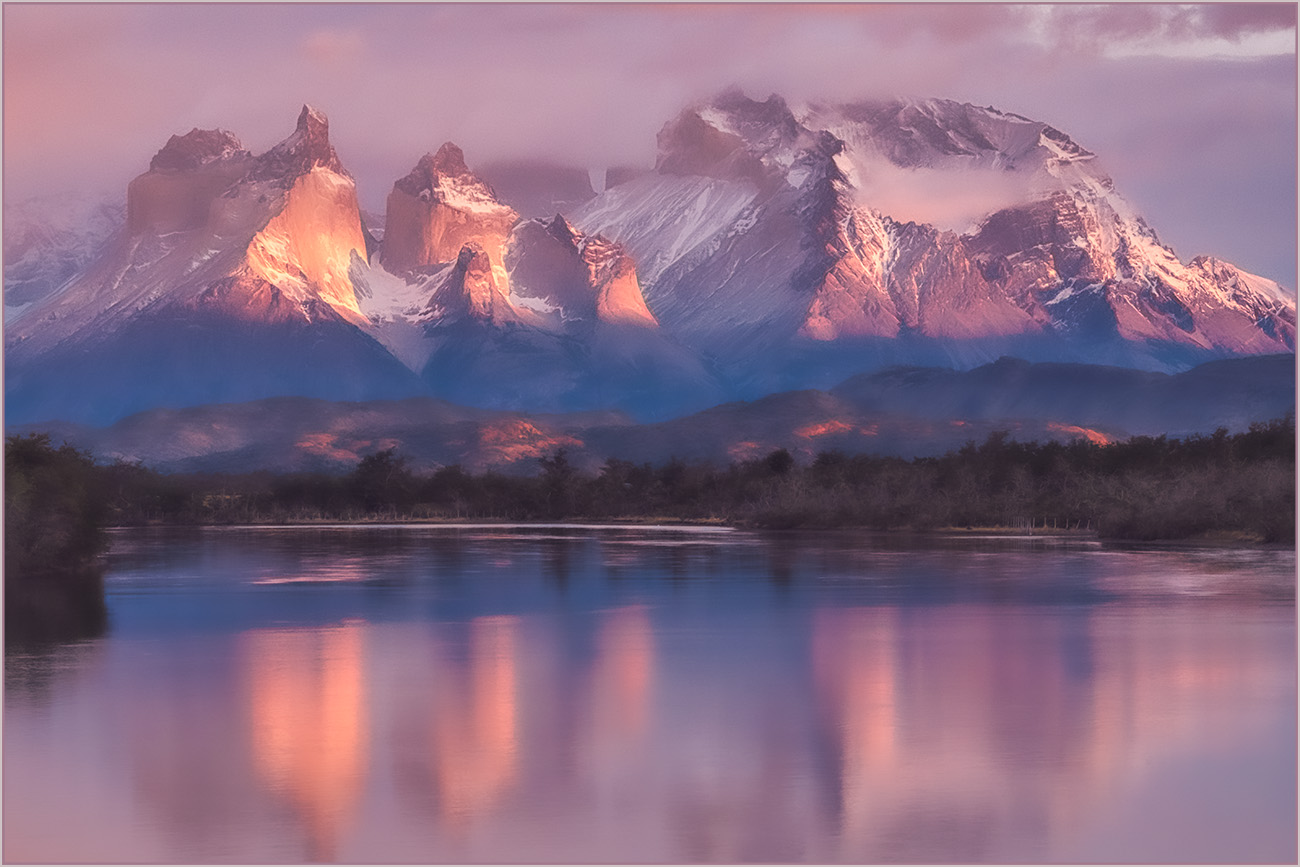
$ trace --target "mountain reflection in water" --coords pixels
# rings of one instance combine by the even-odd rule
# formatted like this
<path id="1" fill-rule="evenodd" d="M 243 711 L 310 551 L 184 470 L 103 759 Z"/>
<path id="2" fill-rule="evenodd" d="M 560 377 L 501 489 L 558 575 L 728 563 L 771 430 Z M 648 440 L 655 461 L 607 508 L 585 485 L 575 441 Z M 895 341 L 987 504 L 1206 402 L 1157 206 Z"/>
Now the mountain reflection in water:
<path id="1" fill-rule="evenodd" d="M 361 793 L 369 759 L 370 737 L 365 678 L 364 625 L 352 620 L 338 627 L 318 629 L 249 630 L 238 637 L 243 667 L 247 673 L 249 721 L 254 764 L 263 782 L 274 793 L 287 799 L 305 827 L 308 840 L 307 860 L 328 861 L 335 859 L 338 838 L 351 818 Z"/>
<path id="2" fill-rule="evenodd" d="M 918 548 L 837 541 L 574 528 L 545 535 L 435 531 L 223 533 L 121 538 L 108 577 L 111 629 L 104 638 L 6 659 L 4 856 L 8 861 L 533 862 L 1293 861 L 1296 849 L 1294 552 L 1118 550 L 1012 541 Z M 312 578 L 318 565 L 328 581 L 263 582 L 266 577 Z"/>

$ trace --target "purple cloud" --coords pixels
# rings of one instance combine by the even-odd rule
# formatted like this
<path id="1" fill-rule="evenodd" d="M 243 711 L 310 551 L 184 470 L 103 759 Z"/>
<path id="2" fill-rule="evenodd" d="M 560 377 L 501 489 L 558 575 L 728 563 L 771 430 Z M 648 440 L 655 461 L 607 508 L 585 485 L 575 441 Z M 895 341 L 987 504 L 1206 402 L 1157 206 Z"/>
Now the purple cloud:
<path id="1" fill-rule="evenodd" d="M 106 5 L 9 4 L 4 7 L 4 172 L 7 197 L 69 188 L 120 193 L 170 135 L 193 127 L 230 129 L 257 152 L 289 134 L 301 104 L 309 101 L 329 114 L 335 147 L 358 182 L 364 206 L 380 209 L 393 181 L 446 139 L 461 144 L 470 163 L 532 155 L 584 165 L 653 164 L 656 131 L 685 105 L 736 83 L 760 98 L 777 91 L 793 102 L 899 95 L 936 96 L 992 105 L 1052 123 L 1098 154 L 1127 193 L 1183 258 L 1207 251 L 1295 285 L 1295 53 L 1225 60 L 1179 55 L 1180 46 L 1216 38 L 1248 49 L 1260 35 L 1295 35 L 1295 6 L 1288 4 L 1013 6 L 998 4 L 705 5 L 601 4 L 166 4 Z M 1154 46 L 1146 57 L 1110 58 L 1104 48 L 1115 43 Z M 1239 214 L 1231 223 L 1206 215 Z"/>

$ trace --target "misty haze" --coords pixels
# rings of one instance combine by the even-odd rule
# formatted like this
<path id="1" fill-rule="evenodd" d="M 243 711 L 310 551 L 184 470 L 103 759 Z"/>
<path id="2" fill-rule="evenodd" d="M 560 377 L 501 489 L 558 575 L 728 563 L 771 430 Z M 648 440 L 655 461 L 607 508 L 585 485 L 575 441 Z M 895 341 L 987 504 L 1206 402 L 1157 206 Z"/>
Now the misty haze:
<path id="1" fill-rule="evenodd" d="M 1296 218 L 1295 6 L 1284 4 L 1025 6 L 720 4 L 6 4 L 4 14 L 5 680 L 4 859 L 35 863 L 864 863 L 1293 862 L 1296 856 L 1295 466 Z"/>

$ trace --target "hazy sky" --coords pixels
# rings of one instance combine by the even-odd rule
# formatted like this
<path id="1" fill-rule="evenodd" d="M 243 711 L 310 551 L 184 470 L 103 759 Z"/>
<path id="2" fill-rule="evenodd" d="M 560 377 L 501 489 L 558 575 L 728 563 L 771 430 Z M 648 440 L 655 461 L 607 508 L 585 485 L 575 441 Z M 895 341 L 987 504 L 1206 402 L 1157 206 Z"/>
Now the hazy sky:
<path id="1" fill-rule="evenodd" d="M 446 139 L 462 145 L 470 166 L 509 156 L 539 155 L 587 165 L 653 164 L 655 132 L 685 106 L 735 83 L 760 100 L 775 91 L 792 101 L 902 95 L 945 97 L 992 106 L 1051 123 L 1099 156 L 1123 193 L 1185 261 L 1206 252 L 1296 286 L 1296 4 L 1022 6 L 969 4 L 757 5 L 556 4 L 370 5 L 259 4 L 71 5 L 5 3 L 3 13 L 4 193 L 15 199 L 53 190 L 123 191 L 170 135 L 196 127 L 229 129 L 257 153 L 288 135 L 304 101 L 328 113 L 334 145 L 358 183 L 363 207 L 380 210 L 393 181 Z"/>

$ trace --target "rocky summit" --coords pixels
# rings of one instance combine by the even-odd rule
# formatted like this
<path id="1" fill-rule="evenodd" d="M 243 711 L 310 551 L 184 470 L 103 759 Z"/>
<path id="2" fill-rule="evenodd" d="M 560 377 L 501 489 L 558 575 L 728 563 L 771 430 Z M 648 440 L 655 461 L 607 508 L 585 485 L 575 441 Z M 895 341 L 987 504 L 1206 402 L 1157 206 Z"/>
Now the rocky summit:
<path id="1" fill-rule="evenodd" d="M 390 188 L 380 241 L 364 226 L 355 184 L 330 142 L 327 116 L 304 105 L 290 136 L 261 155 L 250 153 L 233 133 L 216 129 L 173 135 L 126 190 L 125 209 L 81 209 L 85 224 L 47 232 L 6 233 L 6 409 L 11 423 L 51 419 L 105 424 L 137 410 L 285 396 L 354 400 L 430 395 L 482 407 L 539 412 L 617 409 L 649 421 L 789 389 L 829 387 L 846 378 L 902 363 L 968 369 L 1008 355 L 1037 362 L 1079 362 L 1174 373 L 1219 358 L 1295 352 L 1295 292 L 1210 256 L 1181 260 L 1121 196 L 1096 154 L 1058 129 L 1013 113 L 944 100 L 885 100 L 797 106 L 732 90 L 680 112 L 662 127 L 654 170 L 622 171 L 599 192 L 573 181 L 585 171 L 525 160 L 496 171 L 508 184 L 501 196 L 452 141 L 423 156 Z M 564 204 L 561 212 L 535 215 L 549 201 Z"/>

